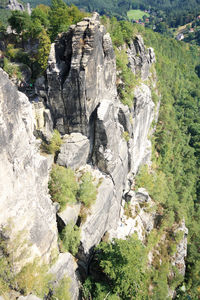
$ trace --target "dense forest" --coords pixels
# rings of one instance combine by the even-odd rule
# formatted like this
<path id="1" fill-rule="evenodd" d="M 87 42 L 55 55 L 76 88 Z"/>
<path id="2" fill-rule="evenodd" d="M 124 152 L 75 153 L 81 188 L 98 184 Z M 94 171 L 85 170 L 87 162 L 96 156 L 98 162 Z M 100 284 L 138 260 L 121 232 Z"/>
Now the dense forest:
<path id="1" fill-rule="evenodd" d="M 121 98 L 124 104 L 133 105 L 129 98 L 134 88 L 130 80 L 134 79 L 130 77 L 129 70 L 119 54 L 120 47 L 129 43 L 135 34 L 139 34 L 143 36 L 146 45 L 154 48 L 156 53 L 156 63 L 157 85 L 162 98 L 158 123 L 153 141 L 153 161 L 151 175 L 145 165 L 139 172 L 136 178 L 136 187 L 146 187 L 152 198 L 157 204 L 156 208 L 160 215 L 159 223 L 149 236 L 145 246 L 134 236 L 124 240 L 117 240 L 113 243 L 104 241 L 96 248 L 93 265 L 98 276 L 90 276 L 83 285 L 83 299 L 110 300 L 119 299 L 167 299 L 168 291 L 168 286 L 177 290 L 177 299 L 198 299 L 200 295 L 200 207 L 200 170 L 199 166 L 200 158 L 200 94 L 199 89 L 200 81 L 199 48 L 178 41 L 161 35 L 141 26 L 124 21 L 118 21 L 114 16 L 110 19 L 104 16 L 101 20 L 111 35 L 117 58 L 117 66 L 122 75 L 125 85 L 125 90 Z M 35 80 L 37 76 L 45 71 L 51 42 L 56 38 L 57 34 L 67 30 L 70 25 L 82 19 L 86 14 L 80 11 L 74 6 L 68 6 L 61 0 L 52 0 L 51 6 L 40 5 L 33 9 L 31 16 L 24 12 L 13 12 L 7 21 L 18 34 L 11 37 L 6 33 L 4 24 L 0 23 L 1 35 L 6 44 L 2 65 L 5 71 L 11 76 L 17 76 L 21 80 L 21 70 L 13 64 L 21 62 L 31 69 L 31 83 Z M 139 3 L 112 1 L 103 2 L 94 0 L 89 2 L 84 1 L 72 2 L 90 11 L 96 10 L 103 14 L 126 15 L 126 11 L 133 7 L 146 8 L 147 5 L 165 12 L 171 18 L 177 20 L 182 13 L 189 12 L 196 14 L 200 6 L 199 1 L 187 1 L 184 10 L 178 12 L 180 5 L 180 1 L 140 1 Z M 180 238 L 173 233 L 173 225 L 180 223 L 183 217 L 189 230 L 187 265 L 185 278 L 176 273 L 170 264 L 170 257 L 176 248 L 176 243 Z M 156 247 L 160 249 L 150 271 L 147 266 L 147 252 Z M 24 46 L 30 40 L 39 42 L 36 51 L 26 52 Z M 171 280 L 169 274 L 173 271 L 177 275 Z M 148 289 L 149 285 L 154 285 L 153 294 Z M 162 238 L 164 234 L 166 238 L 164 245 Z M 154 101 L 158 101 L 155 92 Z M 126 263 L 119 264 L 119 260 Z M 37 4 L 36 0 L 30 3 Z"/>

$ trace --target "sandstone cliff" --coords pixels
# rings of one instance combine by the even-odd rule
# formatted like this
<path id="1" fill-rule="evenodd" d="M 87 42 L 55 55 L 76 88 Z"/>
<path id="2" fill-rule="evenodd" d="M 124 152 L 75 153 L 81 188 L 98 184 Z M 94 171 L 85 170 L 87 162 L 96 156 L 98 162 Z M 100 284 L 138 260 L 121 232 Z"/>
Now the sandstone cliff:
<path id="1" fill-rule="evenodd" d="M 33 103 L 33 111 L 31 105 L 25 95 L 19 93 L 2 70 L 0 72 L 0 171 L 0 186 L 1 194 L 0 209 L 5 213 L 0 215 L 0 225 L 4 227 L 10 222 L 13 226 L 13 233 L 19 231 L 25 231 L 27 242 L 31 242 L 29 259 L 33 259 L 37 255 L 50 262 L 52 250 L 57 249 L 57 229 L 56 218 L 63 226 L 71 222 L 79 224 L 81 231 L 81 240 L 78 256 L 79 271 L 83 277 L 87 276 L 88 268 L 93 249 L 101 240 L 105 234 L 109 234 L 111 240 L 115 237 L 125 239 L 127 235 L 137 232 L 139 238 L 144 242 L 146 237 L 154 228 L 157 215 L 145 209 L 144 204 L 151 208 L 155 204 L 145 189 L 134 190 L 134 177 L 142 164 L 151 165 L 151 146 L 150 137 L 153 132 L 152 122 L 157 120 L 159 105 L 154 103 L 148 79 L 153 77 L 151 67 L 155 60 L 153 49 L 146 49 L 141 36 L 136 36 L 130 44 L 126 46 L 126 53 L 129 61 L 128 65 L 136 76 L 140 76 L 142 80 L 134 90 L 133 105 L 129 107 L 122 104 L 118 96 L 116 82 L 117 76 L 115 56 L 110 36 L 100 23 L 99 16 L 95 13 L 92 18 L 86 18 L 76 25 L 71 26 L 68 32 L 61 34 L 51 48 L 46 76 L 38 79 L 36 83 L 36 89 L 39 99 L 39 103 Z M 56 163 L 63 166 L 73 168 L 78 178 L 79 173 L 90 172 L 98 187 L 97 199 L 88 211 L 84 222 L 77 222 L 80 211 L 80 204 L 68 206 L 65 211 L 57 213 L 55 206 L 51 202 L 47 187 L 48 179 L 48 172 L 53 159 L 39 155 L 39 145 L 33 134 L 34 130 L 37 137 L 48 139 L 54 127 L 62 134 L 63 144 L 55 158 Z M 72 280 L 72 299 L 78 299 L 78 283 L 76 273 L 77 266 L 70 254 L 60 254 L 58 260 L 51 269 L 52 273 L 56 274 L 55 285 L 66 273 Z M 183 223 L 181 229 L 185 234 L 172 260 L 173 265 L 182 264 L 179 272 L 184 273 L 184 259 L 187 247 L 186 238 L 187 230 Z M 132 216 L 126 216 L 124 205 L 130 203 Z M 153 84 L 156 87 L 156 79 L 154 75 Z"/>

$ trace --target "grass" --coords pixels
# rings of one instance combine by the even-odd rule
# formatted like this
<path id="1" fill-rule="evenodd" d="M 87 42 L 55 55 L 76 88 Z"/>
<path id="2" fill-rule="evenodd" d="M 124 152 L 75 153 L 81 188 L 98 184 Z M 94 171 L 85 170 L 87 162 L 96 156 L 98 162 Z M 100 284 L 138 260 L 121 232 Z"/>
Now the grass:
<path id="1" fill-rule="evenodd" d="M 148 18 L 149 16 L 149 14 L 143 11 L 139 10 L 129 10 L 127 13 L 128 19 L 130 20 L 134 20 L 132 19 L 137 20 L 142 19 L 145 14 Z"/>

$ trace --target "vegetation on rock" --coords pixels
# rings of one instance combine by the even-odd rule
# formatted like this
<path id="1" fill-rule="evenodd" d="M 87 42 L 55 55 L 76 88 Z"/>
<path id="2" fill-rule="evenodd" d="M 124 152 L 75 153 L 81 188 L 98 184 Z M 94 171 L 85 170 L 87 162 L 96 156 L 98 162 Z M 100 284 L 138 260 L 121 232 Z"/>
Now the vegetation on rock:
<path id="1" fill-rule="evenodd" d="M 65 226 L 60 235 L 61 243 L 61 248 L 62 250 L 70 252 L 71 254 L 75 256 L 77 254 L 79 245 L 80 243 L 80 228 L 79 228 L 75 225 L 72 223 L 70 223 Z"/>

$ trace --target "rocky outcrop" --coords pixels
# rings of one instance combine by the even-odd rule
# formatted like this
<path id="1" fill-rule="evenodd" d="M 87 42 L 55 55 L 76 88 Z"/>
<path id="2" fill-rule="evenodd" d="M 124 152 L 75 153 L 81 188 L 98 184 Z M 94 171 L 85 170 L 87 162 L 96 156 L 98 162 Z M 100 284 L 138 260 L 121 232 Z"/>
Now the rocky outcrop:
<path id="1" fill-rule="evenodd" d="M 24 11 L 25 10 L 22 4 L 20 3 L 16 0 L 9 0 L 9 2 L 7 6 L 8 9 L 13 10 L 17 10 Z"/>
<path id="2" fill-rule="evenodd" d="M 98 14 L 94 14 L 92 18 L 86 18 L 75 26 L 71 26 L 68 32 L 64 34 L 52 45 L 48 63 L 47 76 L 48 93 L 47 91 L 48 102 L 52 112 L 55 126 L 62 134 L 74 132 L 79 132 L 87 136 L 89 135 L 89 123 L 92 117 L 92 114 L 98 105 L 103 99 L 114 100 L 117 95 L 115 81 L 116 81 L 115 62 L 115 57 L 110 37 L 106 32 L 104 27 L 100 25 Z"/>
<path id="3" fill-rule="evenodd" d="M 176 267 L 178 270 L 180 274 L 184 275 L 186 266 L 185 265 L 185 259 L 187 255 L 187 240 L 188 230 L 186 226 L 185 225 L 185 221 L 183 220 L 179 225 L 175 231 L 175 234 L 181 234 L 182 236 L 176 247 L 176 251 L 174 255 L 172 257 L 172 265 Z"/>
<path id="4" fill-rule="evenodd" d="M 70 135 L 65 135 L 63 138 L 63 144 L 61 147 L 60 152 L 58 156 L 57 163 L 62 166 L 69 167 L 73 169 L 75 169 L 81 167 L 81 166 L 86 164 L 89 156 L 90 144 L 90 143 L 86 136 L 83 135 L 79 133 L 73 133 Z"/>
<path id="5" fill-rule="evenodd" d="M 111 239 L 111 241 L 113 237 L 124 239 L 128 236 L 130 236 L 136 232 L 138 237 L 141 241 L 145 241 L 146 236 L 150 233 L 154 226 L 156 214 L 153 210 L 155 204 L 150 197 L 147 191 L 143 188 L 139 188 L 137 192 L 131 190 L 125 194 L 125 199 L 122 204 L 121 213 L 121 217 L 119 221 L 117 229 L 108 231 L 109 235 L 109 239 Z M 150 214 L 149 211 L 150 209 L 152 212 Z"/>
<path id="6" fill-rule="evenodd" d="M 34 120 L 31 105 L 25 95 L 17 91 L 16 87 L 9 80 L 7 74 L 0 69 L 0 165 L 0 208 L 2 213 L 0 215 L 0 226 L 4 228 L 8 225 L 11 225 L 10 240 L 14 236 L 16 232 L 21 232 L 21 236 L 19 243 L 24 243 L 28 248 L 25 260 L 33 260 L 37 255 L 48 262 L 51 255 L 51 251 L 57 247 L 57 231 L 55 211 L 49 196 L 47 188 L 48 178 L 48 163 L 47 159 L 39 154 L 39 145 L 33 134 L 34 126 Z M 25 262 L 21 262 L 16 265 L 20 266 Z"/>
<path id="7" fill-rule="evenodd" d="M 129 66 L 134 74 L 136 75 L 140 75 L 142 80 L 146 80 L 149 76 L 150 74 L 150 70 L 151 64 L 155 62 L 155 54 L 153 49 L 151 48 L 145 48 L 143 40 L 141 36 L 136 36 L 130 44 L 127 50 L 127 52 L 129 60 Z"/>
<path id="8" fill-rule="evenodd" d="M 55 278 L 53 284 L 54 287 L 58 286 L 59 282 L 65 277 L 66 278 L 70 278 L 70 286 L 69 290 L 71 298 L 69 299 L 74 300 L 75 300 L 79 298 L 79 291 L 80 285 L 78 277 L 76 273 L 77 267 L 78 267 L 73 256 L 69 253 L 60 253 L 58 260 L 56 262 L 51 268 L 49 272 L 53 274 Z"/>
<path id="9" fill-rule="evenodd" d="M 150 164 L 151 152 L 151 144 L 148 139 L 152 122 L 155 117 L 155 106 L 152 100 L 150 88 L 145 84 L 141 84 L 136 88 L 132 108 L 123 105 L 118 99 L 116 84 L 116 66 L 115 57 L 110 36 L 100 24 L 98 15 L 96 13 L 90 18 L 86 18 L 76 25 L 71 26 L 68 32 L 61 34 L 51 48 L 46 77 L 38 79 L 36 86 L 38 95 L 51 110 L 54 125 L 64 137 L 60 152 L 57 159 L 58 164 L 76 169 L 87 163 L 91 165 L 92 174 L 98 171 L 97 177 L 102 177 L 103 181 L 99 187 L 97 200 L 87 217 L 86 221 L 81 227 L 82 231 L 80 257 L 83 261 L 87 261 L 90 251 L 101 239 L 104 234 L 112 228 L 116 230 L 120 217 L 121 204 L 124 191 L 130 190 L 130 184 L 127 179 L 132 173 L 136 174 L 140 165 L 145 162 Z M 153 50 L 145 48 L 141 37 L 136 37 L 127 49 L 127 54 L 129 58 L 129 66 L 135 74 L 141 73 L 142 79 L 146 79 L 150 74 L 150 68 L 155 59 Z M 66 225 L 69 218 L 69 212 L 60 217 Z"/>

